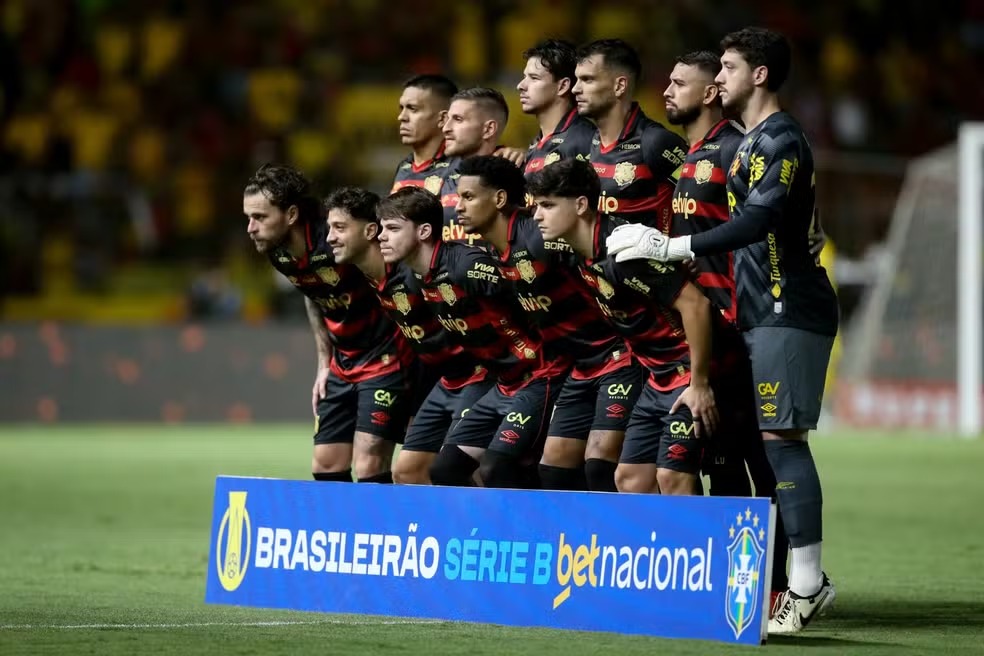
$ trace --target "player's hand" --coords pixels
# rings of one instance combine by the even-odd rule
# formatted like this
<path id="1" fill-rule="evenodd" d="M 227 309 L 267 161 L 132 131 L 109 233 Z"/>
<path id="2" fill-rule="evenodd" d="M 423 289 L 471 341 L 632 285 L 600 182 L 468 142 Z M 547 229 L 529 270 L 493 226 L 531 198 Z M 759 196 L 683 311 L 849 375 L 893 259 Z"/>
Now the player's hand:
<path id="1" fill-rule="evenodd" d="M 319 401 L 327 396 L 327 383 L 330 371 L 329 366 L 322 366 L 318 371 L 312 390 L 312 412 L 316 418 L 318 414 L 317 408 Z"/>
<path id="2" fill-rule="evenodd" d="M 692 259 L 693 255 L 690 251 L 690 236 L 670 238 L 658 230 L 639 224 L 626 224 L 617 227 L 607 239 L 606 243 L 609 255 L 614 256 L 617 262 L 641 259 L 646 259 L 664 262 L 672 262 Z"/>
<path id="3" fill-rule="evenodd" d="M 689 259 L 683 261 L 683 265 L 687 272 L 695 279 L 699 276 L 700 271 L 695 259 Z"/>
<path id="4" fill-rule="evenodd" d="M 526 151 L 518 148 L 504 146 L 497 149 L 492 155 L 506 159 L 518 167 L 522 167 L 526 158 Z"/>
<path id="5" fill-rule="evenodd" d="M 827 239 L 822 227 L 818 227 L 815 231 L 811 231 L 808 237 L 808 246 L 810 255 L 815 258 L 819 257 L 826 244 Z"/>
<path id="6" fill-rule="evenodd" d="M 687 406 L 690 410 L 694 420 L 694 431 L 696 439 L 706 435 L 712 435 L 718 427 L 719 417 L 714 394 L 709 385 L 695 385 L 691 384 L 677 399 L 670 411 L 671 415 L 676 413 L 680 406 Z"/>

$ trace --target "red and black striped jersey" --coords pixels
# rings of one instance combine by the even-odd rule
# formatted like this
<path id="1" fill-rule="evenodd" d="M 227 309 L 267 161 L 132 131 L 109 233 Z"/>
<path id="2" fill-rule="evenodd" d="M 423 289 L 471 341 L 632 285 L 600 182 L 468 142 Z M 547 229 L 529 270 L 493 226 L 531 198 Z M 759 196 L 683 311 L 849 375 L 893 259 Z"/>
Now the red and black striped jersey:
<path id="1" fill-rule="evenodd" d="M 545 135 L 541 132 L 529 146 L 524 169 L 524 175 L 530 175 L 546 166 L 563 159 L 577 158 L 585 160 L 589 157 L 593 139 L 597 132 L 596 126 L 588 119 L 579 115 L 576 108 L 572 108 L 551 133 Z"/>
<path id="2" fill-rule="evenodd" d="M 690 354 L 682 319 L 674 307 L 677 297 L 688 283 L 688 277 L 681 264 L 666 264 L 649 260 L 638 260 L 618 263 L 607 255 L 606 239 L 621 221 L 601 215 L 596 226 L 593 258 L 580 262 L 581 272 L 606 317 L 631 346 L 633 354 L 651 373 L 649 383 L 659 390 L 671 390 L 690 382 Z M 718 313 L 711 313 L 713 338 L 711 376 L 715 378 L 732 373 L 740 364 L 739 358 L 746 357 L 742 340 L 737 330 Z"/>
<path id="3" fill-rule="evenodd" d="M 268 255 L 272 265 L 304 294 L 320 307 L 333 346 L 330 367 L 345 382 L 358 382 L 393 372 L 412 361 L 413 354 L 396 325 L 385 314 L 371 286 L 362 272 L 354 265 L 336 263 L 331 250 L 326 241 L 328 229 L 326 221 L 317 221 L 305 225 L 307 250 L 301 259 L 294 258 L 285 248 L 279 248 Z"/>
<path id="4" fill-rule="evenodd" d="M 729 219 L 726 181 L 727 171 L 743 137 L 743 132 L 728 120 L 722 120 L 711 129 L 704 138 L 692 145 L 685 159 L 673 197 L 672 206 L 673 211 L 672 236 L 691 235 L 710 230 Z M 729 321 L 735 322 L 737 317 L 735 294 L 734 255 L 730 252 L 697 258 L 698 281 L 710 299 Z"/>
<path id="5" fill-rule="evenodd" d="M 584 281 L 577 271 L 576 259 L 569 245 L 563 242 L 544 242 L 537 223 L 527 214 L 518 210 L 511 215 L 508 228 L 508 247 L 505 253 L 492 252 L 499 257 L 502 274 L 512 283 L 520 303 L 543 338 L 545 359 L 557 361 L 574 361 L 574 378 L 587 379 L 607 374 L 631 363 L 631 356 L 623 339 L 616 333 L 597 307 Z"/>
<path id="6" fill-rule="evenodd" d="M 421 288 L 411 271 L 405 264 L 387 265 L 385 279 L 378 281 L 372 281 L 384 311 L 399 327 L 406 340 L 424 366 L 440 373 L 444 378 L 446 388 L 454 389 L 485 378 L 489 371 L 459 344 L 454 343 L 424 300 Z"/>
<path id="7" fill-rule="evenodd" d="M 641 223 L 669 233 L 671 220 L 671 202 L 677 169 L 682 165 L 686 154 L 686 141 L 646 116 L 634 102 L 623 131 L 614 143 L 603 145 L 597 132 L 593 138 L 590 159 L 602 182 L 598 211 L 634 223 Z"/>
<path id="8" fill-rule="evenodd" d="M 486 246 L 486 242 L 477 234 L 468 235 L 457 220 L 456 207 L 459 201 L 458 182 L 460 175 L 457 171 L 463 158 L 457 157 L 451 160 L 442 183 L 439 195 L 444 215 L 444 228 L 442 234 L 443 242 L 462 242 L 472 246 Z"/>
<path id="9" fill-rule="evenodd" d="M 552 377 L 563 372 L 555 363 L 546 362 L 543 356 L 541 337 L 531 329 L 510 288 L 496 262 L 488 252 L 456 242 L 437 243 L 428 272 L 423 275 L 415 274 L 425 300 L 453 341 L 490 368 L 497 377 L 500 386 L 507 388 L 520 386 L 534 377 Z"/>
<path id="10" fill-rule="evenodd" d="M 412 152 L 398 165 L 390 192 L 393 193 L 406 186 L 412 186 L 421 187 L 436 195 L 440 194 L 444 178 L 449 166 L 449 159 L 444 155 L 445 143 L 442 141 L 434 157 L 419 164 L 414 164 L 414 156 Z"/>

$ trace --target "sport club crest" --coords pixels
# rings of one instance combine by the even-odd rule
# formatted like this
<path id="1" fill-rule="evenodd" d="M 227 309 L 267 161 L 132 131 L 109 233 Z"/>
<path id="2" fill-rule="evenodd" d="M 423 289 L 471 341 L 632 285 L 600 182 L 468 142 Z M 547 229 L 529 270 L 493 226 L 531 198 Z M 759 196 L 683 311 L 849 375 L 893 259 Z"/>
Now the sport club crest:
<path id="1" fill-rule="evenodd" d="M 596 276 L 597 285 L 600 292 L 604 297 L 606 299 L 610 299 L 614 296 L 615 291 L 612 285 L 606 280 L 600 276 Z"/>
<path id="2" fill-rule="evenodd" d="M 560 160 L 562 156 L 556 151 L 548 154 L 545 158 L 543 164 L 544 167 L 548 166 Z"/>
<path id="3" fill-rule="evenodd" d="M 430 175 L 424 181 L 423 186 L 425 190 L 435 195 L 439 195 L 440 192 L 443 185 L 443 181 L 440 175 Z"/>
<path id="4" fill-rule="evenodd" d="M 522 279 L 528 283 L 531 283 L 536 277 L 536 271 L 534 266 L 529 260 L 520 260 L 516 267 Z"/>
<path id="5" fill-rule="evenodd" d="M 443 301 L 449 305 L 453 305 L 457 300 L 457 296 L 451 284 L 447 283 L 443 283 L 438 286 L 438 291 L 440 294 Z"/>
<path id="6" fill-rule="evenodd" d="M 621 187 L 625 186 L 635 180 L 636 174 L 636 165 L 630 162 L 619 162 L 615 167 L 613 177 L 614 181 Z"/>
<path id="7" fill-rule="evenodd" d="M 726 619 L 733 631 L 736 639 L 751 625 L 762 596 L 762 581 L 760 575 L 761 565 L 766 552 L 764 544 L 768 533 L 760 525 L 760 518 L 746 509 L 745 513 L 738 513 L 736 523 L 729 528 L 729 537 L 733 539 L 727 549 L 728 557 L 728 574 L 726 590 Z"/>
<path id="8" fill-rule="evenodd" d="M 697 184 L 703 184 L 711 180 L 714 168 L 714 166 L 712 162 L 708 160 L 701 160 L 695 165 L 694 175 L 694 179 Z"/>
<path id="9" fill-rule="evenodd" d="M 398 292 L 393 295 L 392 299 L 398 311 L 407 316 L 411 308 L 407 294 L 403 292 Z"/>
<path id="10" fill-rule="evenodd" d="M 336 270 L 331 267 L 324 267 L 326 268 L 321 268 L 316 271 L 316 275 L 327 284 L 331 286 L 336 286 L 340 280 L 340 278 Z"/>

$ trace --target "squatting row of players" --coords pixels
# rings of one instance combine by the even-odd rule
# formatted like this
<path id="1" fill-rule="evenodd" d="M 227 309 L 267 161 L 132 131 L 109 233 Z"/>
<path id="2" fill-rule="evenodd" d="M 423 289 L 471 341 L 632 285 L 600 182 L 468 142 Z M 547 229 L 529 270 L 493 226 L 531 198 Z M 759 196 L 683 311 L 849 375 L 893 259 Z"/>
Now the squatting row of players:
<path id="1" fill-rule="evenodd" d="M 837 298 L 816 256 L 822 237 L 816 217 L 813 155 L 799 124 L 780 108 L 776 94 L 790 70 L 790 47 L 782 35 L 751 27 L 724 37 L 720 53 L 696 52 L 678 58 L 664 94 L 668 120 L 685 131 L 686 141 L 646 116 L 632 97 L 642 67 L 635 51 L 621 40 L 600 40 L 579 48 L 551 39 L 528 50 L 519 92 L 523 112 L 537 117 L 541 133 L 525 152 L 498 146 L 509 112 L 501 93 L 484 87 L 458 90 L 448 78 L 429 74 L 407 81 L 400 102 L 400 136 L 413 151 L 398 168 L 391 195 L 383 199 L 362 188 L 341 188 L 322 201 L 301 173 L 288 167 L 265 166 L 247 183 L 243 199 L 249 234 L 259 251 L 305 295 L 319 363 L 311 400 L 316 419 L 312 468 L 316 480 L 364 482 L 686 494 L 701 494 L 700 472 L 708 474 L 713 494 L 777 496 L 780 511 L 769 631 L 797 632 L 834 600 L 834 589 L 820 565 L 822 488 L 806 437 L 819 418 L 825 372 L 838 321 Z M 396 442 L 404 445 L 390 469 Z"/>

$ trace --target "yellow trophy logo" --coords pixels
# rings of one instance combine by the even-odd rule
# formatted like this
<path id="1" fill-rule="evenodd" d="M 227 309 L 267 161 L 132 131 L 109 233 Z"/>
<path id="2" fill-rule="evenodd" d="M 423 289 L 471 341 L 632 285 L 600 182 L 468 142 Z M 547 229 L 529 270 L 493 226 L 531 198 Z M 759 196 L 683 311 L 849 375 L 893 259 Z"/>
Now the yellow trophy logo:
<path id="1" fill-rule="evenodd" d="M 229 504 L 221 520 L 216 539 L 216 564 L 219 581 L 225 590 L 231 592 L 236 590 L 242 582 L 248 566 L 251 549 L 251 527 L 249 515 L 246 509 L 247 492 L 229 492 Z"/>

